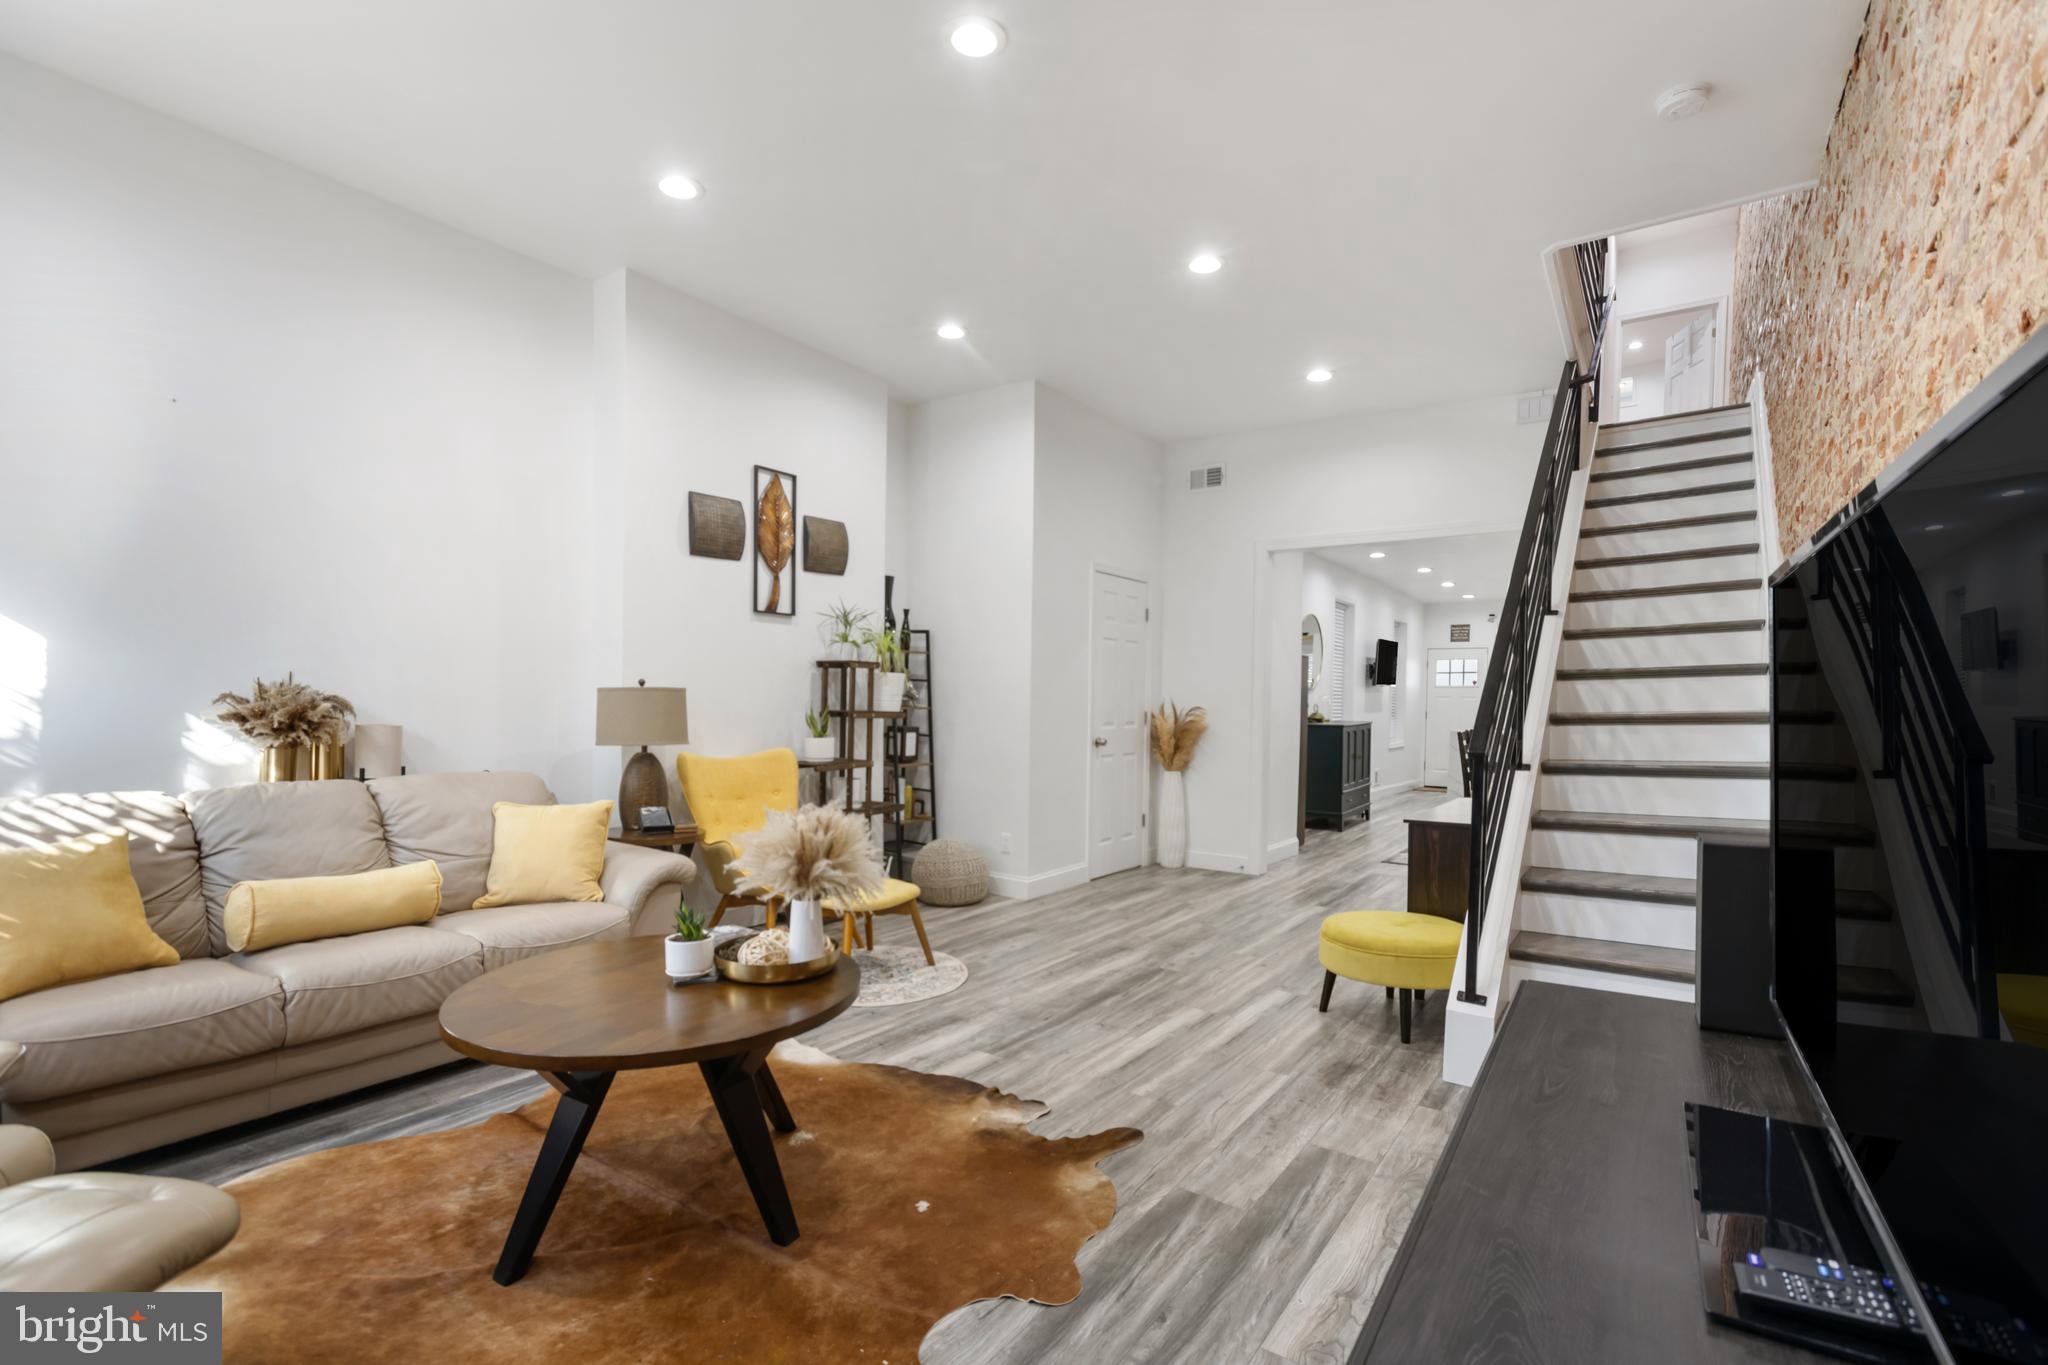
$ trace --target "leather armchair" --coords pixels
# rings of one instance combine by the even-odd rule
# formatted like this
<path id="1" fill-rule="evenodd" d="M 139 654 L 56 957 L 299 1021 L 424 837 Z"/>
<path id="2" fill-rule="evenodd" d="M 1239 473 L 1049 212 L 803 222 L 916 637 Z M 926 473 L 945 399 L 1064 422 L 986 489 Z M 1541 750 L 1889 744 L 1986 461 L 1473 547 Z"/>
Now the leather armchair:
<path id="1" fill-rule="evenodd" d="M 231 1195 L 197 1182 L 103 1172 L 57 1175 L 55 1149 L 41 1130 L 24 1125 L 0 1125 L 0 1289 L 11 1291 L 146 1292 L 214 1253 L 231 1239 L 239 1227 L 239 1208 Z M 0 1043 L 0 1080 L 18 1063 L 23 1050 L 17 1043 Z"/>

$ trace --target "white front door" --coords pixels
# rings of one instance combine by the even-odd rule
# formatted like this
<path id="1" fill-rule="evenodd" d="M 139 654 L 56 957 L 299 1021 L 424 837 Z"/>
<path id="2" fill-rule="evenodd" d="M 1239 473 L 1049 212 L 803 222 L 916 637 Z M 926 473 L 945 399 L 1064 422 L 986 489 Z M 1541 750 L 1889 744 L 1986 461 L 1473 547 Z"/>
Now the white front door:
<path id="1" fill-rule="evenodd" d="M 1690 362 L 1690 329 L 1689 324 L 1668 337 L 1665 343 L 1665 414 L 1690 410 L 1694 406 L 1689 400 L 1687 378 Z"/>
<path id="2" fill-rule="evenodd" d="M 1142 859 L 1141 794 L 1146 768 L 1144 697 L 1148 584 L 1098 569 L 1093 574 L 1091 629 L 1090 823 L 1089 874 L 1091 878 L 1137 867 Z"/>
<path id="3" fill-rule="evenodd" d="M 1484 677 L 1487 649 L 1471 645 L 1429 649 L 1426 662 L 1428 678 L 1425 724 L 1424 785 L 1444 788 L 1453 796 L 1465 795 L 1458 756 L 1457 735 L 1473 727 Z"/>

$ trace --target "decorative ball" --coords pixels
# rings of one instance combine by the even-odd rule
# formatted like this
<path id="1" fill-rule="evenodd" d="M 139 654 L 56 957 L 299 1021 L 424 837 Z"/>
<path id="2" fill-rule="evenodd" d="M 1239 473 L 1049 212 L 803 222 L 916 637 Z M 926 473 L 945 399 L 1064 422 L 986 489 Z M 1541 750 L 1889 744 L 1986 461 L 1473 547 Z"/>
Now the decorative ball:
<path id="1" fill-rule="evenodd" d="M 960 840 L 939 840 L 926 845 L 914 858 L 910 879 L 921 889 L 920 902 L 933 906 L 957 906 L 974 904 L 985 898 L 988 892 L 988 870 L 985 858 L 974 846 Z"/>
<path id="2" fill-rule="evenodd" d="M 738 950 L 738 959 L 741 964 L 758 966 L 786 964 L 790 961 L 787 929 L 777 928 L 753 936 L 744 942 Z"/>

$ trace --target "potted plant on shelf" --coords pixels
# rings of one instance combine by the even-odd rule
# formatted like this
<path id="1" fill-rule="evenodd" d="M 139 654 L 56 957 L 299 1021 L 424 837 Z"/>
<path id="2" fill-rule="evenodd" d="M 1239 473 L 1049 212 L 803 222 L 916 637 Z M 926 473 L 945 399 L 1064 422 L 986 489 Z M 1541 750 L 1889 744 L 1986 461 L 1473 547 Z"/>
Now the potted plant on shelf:
<path id="1" fill-rule="evenodd" d="M 826 710 L 808 710 L 805 719 L 807 734 L 803 737 L 800 751 L 802 759 L 812 762 L 825 762 L 837 758 L 837 742 L 830 732 L 830 716 Z"/>
<path id="2" fill-rule="evenodd" d="M 873 844 L 868 818 L 836 806 L 806 805 L 793 812 L 770 812 L 762 828 L 734 838 L 739 862 L 747 870 L 738 890 L 785 902 L 788 910 L 788 962 L 797 964 L 826 956 L 827 949 L 823 933 L 822 902 L 830 898 L 848 907 L 879 890 L 885 878 Z"/>
<path id="3" fill-rule="evenodd" d="M 903 709 L 908 678 L 906 670 L 907 652 L 896 632 L 886 630 L 868 631 L 863 642 L 873 650 L 878 667 L 873 676 L 870 706 L 875 711 L 893 714 Z"/>
<path id="4" fill-rule="evenodd" d="M 247 696 L 226 692 L 215 697 L 216 719 L 262 748 L 258 781 L 325 779 L 342 778 L 343 745 L 353 728 L 355 709 L 347 699 L 297 682 L 289 671 L 285 680 L 266 683 L 258 677 Z"/>
<path id="5" fill-rule="evenodd" d="M 714 969 L 713 954 L 714 944 L 703 923 L 685 902 L 678 906 L 674 921 L 675 931 L 664 940 L 665 969 L 672 982 L 704 976 Z"/>
<path id="6" fill-rule="evenodd" d="M 1162 768 L 1160 800 L 1157 822 L 1157 861 L 1162 867 L 1177 868 L 1185 866 L 1187 849 L 1187 820 L 1184 773 L 1207 726 L 1206 713 L 1200 706 L 1182 709 L 1168 702 L 1148 716 L 1152 752 Z"/>
<path id="7" fill-rule="evenodd" d="M 843 661 L 857 660 L 860 656 L 861 647 L 869 632 L 868 625 L 873 616 L 870 610 L 852 608 L 841 600 L 819 614 L 828 659 Z"/>

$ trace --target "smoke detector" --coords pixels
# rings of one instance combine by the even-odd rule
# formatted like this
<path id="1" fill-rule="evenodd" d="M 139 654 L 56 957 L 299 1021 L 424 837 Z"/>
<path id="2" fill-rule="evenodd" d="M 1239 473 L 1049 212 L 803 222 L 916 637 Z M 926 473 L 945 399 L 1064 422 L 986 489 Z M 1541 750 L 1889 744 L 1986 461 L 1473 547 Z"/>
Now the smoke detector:
<path id="1" fill-rule="evenodd" d="M 1703 83 L 1674 88 L 1658 96 L 1655 102 L 1655 110 L 1658 118 L 1663 121 L 1676 121 L 1691 117 L 1699 113 L 1707 106 L 1711 92 L 1711 86 Z"/>

